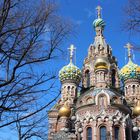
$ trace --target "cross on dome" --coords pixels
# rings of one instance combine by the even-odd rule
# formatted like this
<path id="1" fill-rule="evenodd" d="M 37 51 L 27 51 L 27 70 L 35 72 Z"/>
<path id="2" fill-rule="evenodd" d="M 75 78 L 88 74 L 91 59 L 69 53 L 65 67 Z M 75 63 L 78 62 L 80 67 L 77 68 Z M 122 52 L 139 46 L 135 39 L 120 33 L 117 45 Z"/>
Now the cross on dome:
<path id="1" fill-rule="evenodd" d="M 97 13 L 98 18 L 101 18 L 101 10 L 102 10 L 101 6 L 98 6 L 96 7 Z"/>
<path id="2" fill-rule="evenodd" d="M 68 48 L 70 52 L 70 63 L 72 63 L 74 53 L 74 49 L 75 51 L 76 49 L 72 43 L 70 46 L 70 48 Z"/>
<path id="3" fill-rule="evenodd" d="M 130 43 L 127 43 L 125 47 L 126 48 L 128 49 L 128 58 L 130 59 L 132 57 L 131 50 L 133 47 Z"/>

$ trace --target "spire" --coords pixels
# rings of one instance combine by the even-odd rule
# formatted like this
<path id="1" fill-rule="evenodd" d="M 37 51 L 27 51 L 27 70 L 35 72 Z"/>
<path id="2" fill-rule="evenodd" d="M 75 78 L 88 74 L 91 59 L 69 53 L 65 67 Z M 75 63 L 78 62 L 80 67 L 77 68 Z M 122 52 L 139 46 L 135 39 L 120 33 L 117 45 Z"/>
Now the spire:
<path id="1" fill-rule="evenodd" d="M 101 6 L 97 6 L 96 8 L 97 12 L 97 17 L 93 22 L 93 26 L 95 30 L 96 34 L 94 42 L 94 45 L 97 46 L 101 45 L 101 47 L 106 46 L 106 44 L 105 40 L 103 36 L 103 31 L 105 26 L 105 22 L 104 21 L 101 17 L 101 10 L 102 10 Z"/>
<path id="2" fill-rule="evenodd" d="M 75 51 L 76 49 L 72 43 L 70 46 L 70 48 L 68 48 L 70 53 L 70 63 L 72 63 L 74 53 L 74 49 Z"/>
<path id="3" fill-rule="evenodd" d="M 130 43 L 127 43 L 125 47 L 126 49 L 127 47 L 128 53 L 128 57 L 130 61 L 132 57 L 131 50 L 133 47 Z"/>
<path id="4" fill-rule="evenodd" d="M 101 18 L 101 10 L 102 10 L 101 6 L 97 6 L 96 8 L 97 12 L 97 17 L 100 18 Z"/>

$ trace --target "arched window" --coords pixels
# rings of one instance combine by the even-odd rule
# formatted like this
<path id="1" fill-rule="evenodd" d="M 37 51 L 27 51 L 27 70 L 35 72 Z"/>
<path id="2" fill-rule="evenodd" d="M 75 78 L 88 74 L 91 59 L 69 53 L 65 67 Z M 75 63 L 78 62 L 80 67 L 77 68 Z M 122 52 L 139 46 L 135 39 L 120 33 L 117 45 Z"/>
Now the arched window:
<path id="1" fill-rule="evenodd" d="M 132 88 L 132 93 L 135 94 L 135 85 L 133 85 Z"/>
<path id="2" fill-rule="evenodd" d="M 93 128 L 89 127 L 87 129 L 87 140 L 92 140 L 92 129 Z"/>
<path id="3" fill-rule="evenodd" d="M 101 126 L 103 127 L 100 127 L 100 140 L 106 140 L 107 138 L 107 131 L 105 126 Z"/>
<path id="4" fill-rule="evenodd" d="M 114 130 L 114 136 L 115 140 L 119 140 L 119 127 L 115 127 Z"/>
<path id="5" fill-rule="evenodd" d="M 85 73 L 86 86 L 87 88 L 90 87 L 90 73 L 88 69 Z"/>
<path id="6" fill-rule="evenodd" d="M 115 86 L 116 81 L 115 76 L 116 76 L 116 72 L 113 68 L 112 73 L 112 86 Z"/>
<path id="7" fill-rule="evenodd" d="M 74 86 L 72 86 L 71 89 L 71 97 L 75 97 L 75 92 L 76 94 Z"/>
<path id="8" fill-rule="evenodd" d="M 69 95 L 70 91 L 70 86 L 68 86 L 67 88 L 67 92 Z"/>

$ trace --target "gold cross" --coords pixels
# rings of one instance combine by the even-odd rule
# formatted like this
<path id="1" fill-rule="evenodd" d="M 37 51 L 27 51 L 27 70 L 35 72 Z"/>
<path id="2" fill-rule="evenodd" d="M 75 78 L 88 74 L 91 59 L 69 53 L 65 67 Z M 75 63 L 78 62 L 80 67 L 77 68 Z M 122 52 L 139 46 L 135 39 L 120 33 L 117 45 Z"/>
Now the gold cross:
<path id="1" fill-rule="evenodd" d="M 101 6 L 98 6 L 96 7 L 97 13 L 98 18 L 101 18 L 101 10 L 102 10 Z"/>
<path id="2" fill-rule="evenodd" d="M 127 43 L 125 47 L 126 48 L 128 49 L 128 58 L 131 58 L 132 57 L 131 53 L 131 49 L 134 47 L 129 43 Z"/>
<path id="3" fill-rule="evenodd" d="M 76 49 L 72 43 L 70 46 L 70 48 L 68 48 L 70 51 L 70 62 L 72 62 L 74 50 Z"/>

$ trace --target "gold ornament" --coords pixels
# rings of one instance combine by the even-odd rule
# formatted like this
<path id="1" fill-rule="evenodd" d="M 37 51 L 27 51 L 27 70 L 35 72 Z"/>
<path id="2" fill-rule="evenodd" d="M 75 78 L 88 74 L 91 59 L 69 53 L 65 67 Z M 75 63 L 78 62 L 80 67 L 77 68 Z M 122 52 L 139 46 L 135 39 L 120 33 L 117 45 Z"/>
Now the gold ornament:
<path id="1" fill-rule="evenodd" d="M 134 107 L 133 112 L 134 117 L 135 116 L 139 116 L 140 114 L 140 100 L 138 100 L 137 105 Z"/>
<path id="2" fill-rule="evenodd" d="M 95 62 L 95 69 L 108 69 L 108 64 L 107 60 L 106 60 L 103 58 L 97 58 Z"/>
<path id="3" fill-rule="evenodd" d="M 71 111 L 70 107 L 69 107 L 65 105 L 61 107 L 59 111 L 59 116 L 62 117 L 69 117 L 71 115 Z"/>

